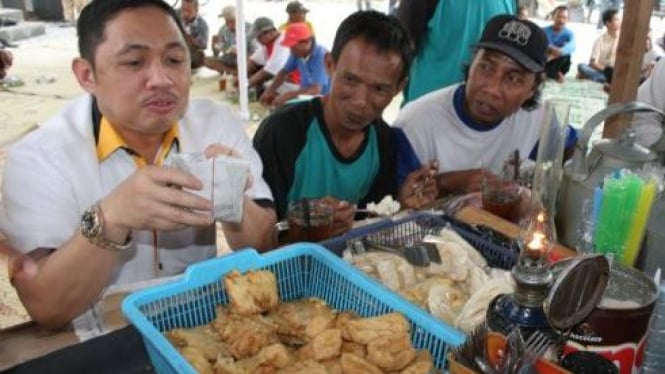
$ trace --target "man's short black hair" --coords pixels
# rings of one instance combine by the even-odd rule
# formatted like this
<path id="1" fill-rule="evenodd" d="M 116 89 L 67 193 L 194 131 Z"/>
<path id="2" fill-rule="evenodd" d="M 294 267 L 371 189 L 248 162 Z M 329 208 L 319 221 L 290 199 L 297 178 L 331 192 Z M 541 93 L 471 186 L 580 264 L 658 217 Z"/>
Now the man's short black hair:
<path id="1" fill-rule="evenodd" d="M 605 26 L 608 22 L 612 21 L 613 18 L 618 14 L 619 10 L 614 8 L 611 8 L 604 11 L 601 16 L 602 21 Z"/>
<path id="2" fill-rule="evenodd" d="M 103 42 L 105 35 L 105 28 L 108 22 L 114 18 L 123 10 L 151 6 L 162 10 L 174 20 L 182 35 L 185 35 L 184 29 L 181 22 L 174 9 L 167 3 L 162 0 L 93 0 L 83 8 L 77 22 L 78 47 L 80 56 L 88 61 L 94 68 L 95 64 L 95 56 L 96 48 Z M 149 23 L 150 19 L 145 21 Z"/>
<path id="3" fill-rule="evenodd" d="M 359 11 L 352 14 L 342 21 L 337 30 L 333 44 L 331 55 L 334 61 L 338 61 L 343 49 L 347 43 L 356 38 L 362 38 L 367 42 L 375 46 L 379 52 L 395 52 L 399 53 L 402 59 L 403 65 L 402 79 L 406 77 L 409 71 L 415 53 L 413 43 L 407 31 L 401 23 L 396 18 L 377 11 L 370 10 L 368 11 Z"/>
<path id="4" fill-rule="evenodd" d="M 551 13 L 552 17 L 554 17 L 561 11 L 569 11 L 569 9 L 567 5 L 560 5 L 556 7 L 555 7 L 553 11 Z"/>

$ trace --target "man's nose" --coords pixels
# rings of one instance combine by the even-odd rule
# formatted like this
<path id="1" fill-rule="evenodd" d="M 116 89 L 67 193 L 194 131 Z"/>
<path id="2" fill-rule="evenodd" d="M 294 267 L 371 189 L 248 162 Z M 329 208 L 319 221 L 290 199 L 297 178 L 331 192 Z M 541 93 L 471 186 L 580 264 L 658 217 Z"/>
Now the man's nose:
<path id="1" fill-rule="evenodd" d="M 171 85 L 173 82 L 169 74 L 169 70 L 162 62 L 156 63 L 150 65 L 148 73 L 148 86 L 164 86 Z"/>

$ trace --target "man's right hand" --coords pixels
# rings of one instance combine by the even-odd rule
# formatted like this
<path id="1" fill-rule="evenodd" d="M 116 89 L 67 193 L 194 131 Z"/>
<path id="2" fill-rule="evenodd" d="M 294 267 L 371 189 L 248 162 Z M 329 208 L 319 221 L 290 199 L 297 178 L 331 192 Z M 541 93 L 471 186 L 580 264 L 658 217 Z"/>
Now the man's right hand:
<path id="1" fill-rule="evenodd" d="M 487 169 L 470 169 L 443 173 L 436 175 L 440 194 L 450 194 L 461 195 L 473 192 L 479 192 L 482 188 L 483 180 L 499 178 L 497 176 Z"/>
<path id="2" fill-rule="evenodd" d="M 104 215 L 105 225 L 105 234 L 108 240 L 120 243 L 125 241 L 130 231 L 136 229 L 175 230 L 193 226 L 207 226 L 213 224 L 213 202 L 183 189 L 199 190 L 203 188 L 202 182 L 194 176 L 184 171 L 172 167 L 158 166 L 147 166 L 138 170 L 114 189 L 111 193 L 100 202 L 101 209 Z"/>

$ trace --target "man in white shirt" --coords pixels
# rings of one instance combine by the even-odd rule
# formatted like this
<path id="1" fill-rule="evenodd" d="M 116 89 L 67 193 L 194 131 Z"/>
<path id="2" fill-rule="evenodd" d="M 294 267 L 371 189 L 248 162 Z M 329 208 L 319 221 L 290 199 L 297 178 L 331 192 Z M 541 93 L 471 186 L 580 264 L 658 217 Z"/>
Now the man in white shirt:
<path id="1" fill-rule="evenodd" d="M 248 66 L 248 72 L 250 76 L 248 84 L 249 87 L 257 87 L 258 97 L 263 89 L 263 84 L 271 79 L 278 74 L 285 65 L 290 55 L 290 49 L 282 44 L 284 35 L 277 30 L 272 20 L 266 17 L 259 17 L 253 22 L 252 35 L 258 41 L 258 47 L 249 59 Z M 277 92 L 281 93 L 287 90 L 299 89 L 299 85 L 285 82 Z"/>
<path id="2" fill-rule="evenodd" d="M 434 91 L 406 105 L 399 113 L 394 125 L 403 128 L 420 160 L 438 160 L 438 187 L 441 194 L 460 194 L 479 191 L 483 178 L 493 177 L 500 172 L 505 161 L 517 150 L 522 158 L 528 157 L 533 151 L 538 139 L 543 112 L 537 100 L 543 83 L 548 45 L 547 37 L 540 27 L 527 20 L 521 20 L 511 15 L 500 15 L 493 18 L 487 23 L 468 71 L 465 82 Z"/>
<path id="3" fill-rule="evenodd" d="M 596 82 L 603 83 L 608 82 L 607 75 L 612 71 L 616 58 L 616 52 L 618 44 L 621 25 L 621 18 L 617 9 L 609 9 L 602 13 L 602 20 L 607 30 L 597 38 L 593 45 L 590 59 L 588 64 L 578 64 L 578 79 L 590 79 Z"/>
<path id="4" fill-rule="evenodd" d="M 11 244 L 37 262 L 35 275 L 15 277 L 14 285 L 33 320 L 49 328 L 59 327 L 86 313 L 107 286 L 179 274 L 191 263 L 215 256 L 215 230 L 212 212 L 214 202 L 191 191 L 203 189 L 203 182 L 194 175 L 175 168 L 162 166 L 179 153 L 204 152 L 208 158 L 223 154 L 240 156 L 250 163 L 253 182 L 243 198 L 244 215 L 239 223 L 221 222 L 231 248 L 254 247 L 264 250 L 272 245 L 272 228 L 275 218 L 271 195 L 263 179 L 260 160 L 242 129 L 242 123 L 229 107 L 207 100 L 189 101 L 190 59 L 183 27 L 173 9 L 161 0 L 94 0 L 82 10 L 77 27 L 81 55 L 72 62 L 72 69 L 80 85 L 88 94 L 70 102 L 57 114 L 10 149 L 3 179 L 3 230 Z"/>

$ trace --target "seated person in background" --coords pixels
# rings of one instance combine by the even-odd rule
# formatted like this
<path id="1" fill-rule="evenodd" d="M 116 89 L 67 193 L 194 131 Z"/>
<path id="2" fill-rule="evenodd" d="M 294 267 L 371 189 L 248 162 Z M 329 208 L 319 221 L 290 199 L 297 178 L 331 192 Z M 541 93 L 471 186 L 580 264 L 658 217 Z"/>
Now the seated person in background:
<path id="1" fill-rule="evenodd" d="M 437 192 L 433 182 L 431 165 L 421 166 L 402 131 L 387 125 L 381 118 L 383 110 L 403 87 L 414 52 L 408 34 L 395 18 L 374 11 L 352 13 L 339 26 L 330 55 L 326 59 L 326 65 L 331 77 L 331 89 L 327 95 L 277 109 L 261 123 L 254 138 L 254 146 L 264 162 L 264 178 L 272 190 L 279 219 L 285 218 L 289 202 L 305 198 L 328 198 L 335 208 L 334 229 L 337 234 L 351 228 L 356 205 L 363 207 L 370 202 L 379 202 L 385 195 L 392 195 L 405 207 L 417 208 L 432 200 Z"/>
<path id="2" fill-rule="evenodd" d="M 420 160 L 438 160 L 437 187 L 442 194 L 463 194 L 480 190 L 483 176 L 492 178 L 501 171 L 505 161 L 517 148 L 521 157 L 526 158 L 534 149 L 538 140 L 543 111 L 538 101 L 544 81 L 547 47 L 547 36 L 534 22 L 520 20 L 510 15 L 500 15 L 491 19 L 486 26 L 467 72 L 465 82 L 435 91 L 420 98 L 402 108 L 395 122 L 395 126 L 403 128 Z M 572 149 L 576 140 L 576 132 L 570 128 L 567 146 Z"/>
<path id="3" fill-rule="evenodd" d="M 645 47 L 645 52 L 642 58 L 642 62 L 641 66 L 639 82 L 640 84 L 644 82 L 650 75 L 656 63 L 660 56 L 653 46 L 651 38 L 651 30 L 649 30 L 646 36 Z M 606 68 L 604 72 L 607 84 L 606 85 L 606 90 L 609 94 L 611 88 L 609 84 L 611 84 L 612 80 L 613 72 L 613 68 Z"/>
<path id="4" fill-rule="evenodd" d="M 590 79 L 596 82 L 603 83 L 607 81 L 604 70 L 613 68 L 615 62 L 621 24 L 621 19 L 617 9 L 609 9 L 602 13 L 602 20 L 607 30 L 597 38 L 593 45 L 591 54 L 589 64 L 578 64 L 578 79 Z"/>
<path id="5" fill-rule="evenodd" d="M 207 47 L 207 42 L 209 33 L 209 29 L 205 20 L 198 14 L 199 8 L 198 0 L 183 0 L 180 15 L 182 23 L 184 27 L 186 40 L 190 52 L 191 68 L 195 69 L 203 66 L 205 55 L 204 51 Z"/>
<path id="6" fill-rule="evenodd" d="M 45 124 L 23 138 L 9 150 L 2 185 L 3 209 L 1 213 L 3 228 L 11 244 L 37 262 L 37 276 L 15 279 L 14 284 L 22 301 L 35 321 L 49 328 L 61 327 L 78 316 L 82 319 L 92 318 L 88 310 L 107 286 L 180 274 L 189 264 L 216 256 L 213 202 L 192 192 L 204 187 L 196 176 L 175 168 L 162 166 L 177 153 L 204 152 L 209 158 L 220 154 L 241 156 L 251 164 L 252 186 L 245 192 L 243 217 L 240 223 L 222 222 L 223 230 L 231 248 L 254 247 L 267 250 L 272 244 L 272 228 L 275 218 L 270 191 L 262 178 L 261 162 L 243 129 L 242 122 L 230 107 L 207 100 L 188 101 L 191 71 L 185 32 L 175 11 L 163 0 L 93 0 L 82 11 L 77 26 L 80 54 L 72 63 L 73 74 L 87 94 L 69 103 Z"/>
<path id="7" fill-rule="evenodd" d="M 291 24 L 296 23 L 305 23 L 309 29 L 312 35 L 316 35 L 315 34 L 314 28 L 310 21 L 306 20 L 306 16 L 309 11 L 303 4 L 298 1 L 292 1 L 287 4 L 286 8 L 286 12 L 288 16 L 287 22 L 284 23 L 279 26 L 279 31 L 285 31 L 287 27 Z"/>
<path id="8" fill-rule="evenodd" d="M 249 76 L 248 87 L 256 87 L 259 97 L 263 90 L 263 85 L 279 73 L 286 63 L 290 56 L 290 49 L 282 44 L 284 37 L 275 27 L 273 21 L 266 17 L 259 17 L 253 22 L 252 35 L 259 44 L 253 54 L 249 57 L 248 66 L 248 72 Z M 285 91 L 299 89 L 297 83 L 291 82 L 285 82 L 278 89 L 279 94 Z"/>
<path id="9" fill-rule="evenodd" d="M 569 70 L 571 65 L 571 56 L 575 49 L 575 40 L 573 32 L 566 25 L 569 15 L 569 11 L 566 5 L 556 7 L 552 13 L 553 19 L 553 24 L 543 28 L 548 40 L 548 47 L 547 62 L 545 68 L 545 73 L 548 78 L 562 82 Z"/>
<path id="10" fill-rule="evenodd" d="M 219 17 L 224 19 L 224 25 L 220 27 L 217 34 L 212 37 L 212 43 L 213 57 L 206 57 L 204 61 L 204 65 L 209 68 L 217 71 L 221 73 L 227 72 L 234 73 L 237 71 L 236 25 L 236 10 L 234 6 L 227 6 L 223 8 Z M 247 52 L 251 54 L 251 37 L 250 39 L 251 24 L 245 23 L 247 46 Z"/>
<path id="11" fill-rule="evenodd" d="M 529 16 L 529 6 L 527 5 L 520 5 L 517 10 L 517 18 L 521 20 L 528 20 Z"/>
<path id="12" fill-rule="evenodd" d="M 13 56 L 11 52 L 7 50 L 3 49 L 0 49 L 0 80 L 4 79 L 6 77 L 7 73 L 7 72 L 12 65 L 13 61 Z"/>
<path id="13" fill-rule="evenodd" d="M 325 48 L 317 43 L 306 24 L 302 23 L 289 24 L 281 44 L 290 48 L 291 54 L 286 63 L 260 98 L 262 104 L 268 106 L 280 106 L 290 100 L 296 98 L 300 95 L 324 95 L 328 93 L 329 85 L 329 79 L 326 69 L 325 62 L 328 52 Z M 300 88 L 278 94 L 277 89 L 285 82 L 289 74 L 298 70 L 300 78 Z"/>

